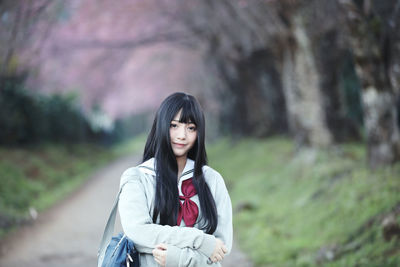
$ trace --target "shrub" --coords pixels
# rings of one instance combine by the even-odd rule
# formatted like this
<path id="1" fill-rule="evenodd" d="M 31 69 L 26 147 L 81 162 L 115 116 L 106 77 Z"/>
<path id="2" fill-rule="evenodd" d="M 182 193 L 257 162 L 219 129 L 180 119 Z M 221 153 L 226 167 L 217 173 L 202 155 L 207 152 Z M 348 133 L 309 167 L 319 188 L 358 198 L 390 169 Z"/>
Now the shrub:
<path id="1" fill-rule="evenodd" d="M 0 144 L 11 145 L 38 143 L 44 141 L 69 142 L 100 142 L 105 134 L 101 131 L 93 131 L 87 119 L 77 105 L 77 97 L 73 95 L 65 95 L 55 94 L 51 96 L 46 96 L 32 93 L 26 90 L 24 86 L 25 77 L 22 75 L 10 77 L 0 77 L 0 123 L 1 127 L 0 136 Z"/>

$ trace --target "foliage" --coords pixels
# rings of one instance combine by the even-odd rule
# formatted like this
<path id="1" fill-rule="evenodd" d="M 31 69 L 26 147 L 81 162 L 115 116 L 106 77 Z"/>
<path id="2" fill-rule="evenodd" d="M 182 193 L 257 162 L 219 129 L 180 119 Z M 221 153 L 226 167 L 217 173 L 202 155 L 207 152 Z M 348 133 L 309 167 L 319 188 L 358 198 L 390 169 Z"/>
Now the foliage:
<path id="1" fill-rule="evenodd" d="M 147 113 L 140 113 L 138 114 L 134 114 L 123 118 L 119 118 L 115 121 L 115 125 L 114 129 L 113 134 L 114 139 L 121 141 L 125 140 L 129 140 L 132 136 L 136 136 L 142 134 L 143 134 L 144 129 L 150 129 L 151 127 L 150 120 L 149 122 L 148 118 L 153 116 Z M 134 139 L 137 140 L 137 138 Z"/>
<path id="2" fill-rule="evenodd" d="M 396 165 L 391 168 L 383 168 L 372 172 L 367 168 L 364 147 L 360 144 L 350 144 L 338 146 L 329 150 L 316 150 L 308 149 L 295 152 L 294 146 L 289 140 L 276 138 L 267 140 L 246 139 L 235 144 L 228 140 L 210 146 L 209 151 L 211 165 L 221 172 L 226 182 L 232 199 L 234 210 L 234 229 L 240 244 L 257 266 L 400 266 L 399 235 L 387 243 L 382 235 L 382 218 L 388 214 L 392 208 L 399 204 L 400 180 L 400 165 Z M 397 213 L 398 224 L 400 219 Z"/>
<path id="3" fill-rule="evenodd" d="M 88 121 L 76 104 L 76 96 L 70 94 L 66 95 L 55 94 L 51 96 L 45 96 L 31 93 L 24 88 L 24 77 L 17 76 L 15 77 L 2 77 L 1 81 L 0 100 L 0 123 L 2 126 L 2 131 L 0 131 L 0 144 L 30 144 L 45 141 L 72 142 L 95 141 L 101 141 L 106 133 L 100 131 L 96 133 L 92 130 Z"/>

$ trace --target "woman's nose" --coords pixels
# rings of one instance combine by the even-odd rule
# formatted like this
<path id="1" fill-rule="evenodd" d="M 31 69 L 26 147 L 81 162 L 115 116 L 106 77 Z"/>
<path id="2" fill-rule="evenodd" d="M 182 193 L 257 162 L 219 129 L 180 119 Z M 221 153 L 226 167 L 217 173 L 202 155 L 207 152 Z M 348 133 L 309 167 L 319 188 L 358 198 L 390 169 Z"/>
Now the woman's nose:
<path id="1" fill-rule="evenodd" d="M 179 127 L 178 132 L 177 138 L 178 137 L 179 139 L 183 139 L 187 136 L 186 135 L 185 127 Z"/>

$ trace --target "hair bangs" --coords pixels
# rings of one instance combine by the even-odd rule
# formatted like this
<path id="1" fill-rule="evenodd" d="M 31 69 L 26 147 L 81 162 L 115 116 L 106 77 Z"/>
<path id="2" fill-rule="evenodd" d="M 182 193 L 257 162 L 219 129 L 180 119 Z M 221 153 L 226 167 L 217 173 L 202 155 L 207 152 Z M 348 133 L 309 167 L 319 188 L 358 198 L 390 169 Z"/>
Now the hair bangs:
<path id="1" fill-rule="evenodd" d="M 187 101 L 184 102 L 181 109 L 181 113 L 180 115 L 179 122 L 184 123 L 193 123 L 197 125 L 198 125 L 199 121 L 199 118 L 200 114 L 197 114 L 196 110 L 192 102 L 187 100 Z"/>

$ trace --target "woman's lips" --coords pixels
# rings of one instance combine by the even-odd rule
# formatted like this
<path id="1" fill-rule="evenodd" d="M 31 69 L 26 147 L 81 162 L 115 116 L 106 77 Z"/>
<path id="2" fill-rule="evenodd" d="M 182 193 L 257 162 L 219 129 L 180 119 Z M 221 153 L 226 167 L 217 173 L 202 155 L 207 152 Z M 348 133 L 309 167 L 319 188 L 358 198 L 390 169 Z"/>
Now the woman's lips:
<path id="1" fill-rule="evenodd" d="M 174 143 L 172 144 L 178 147 L 181 148 L 185 146 L 185 144 Z"/>

